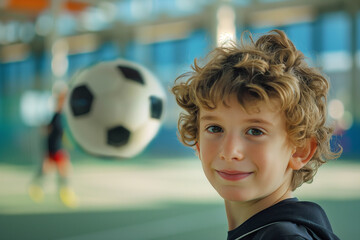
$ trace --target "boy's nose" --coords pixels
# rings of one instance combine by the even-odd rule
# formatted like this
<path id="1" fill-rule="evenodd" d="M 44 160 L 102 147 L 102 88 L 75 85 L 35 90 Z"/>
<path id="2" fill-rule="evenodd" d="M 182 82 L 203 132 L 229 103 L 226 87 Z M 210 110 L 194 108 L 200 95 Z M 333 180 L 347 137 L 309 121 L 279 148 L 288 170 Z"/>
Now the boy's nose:
<path id="1" fill-rule="evenodd" d="M 229 161 L 233 161 L 234 160 L 239 161 L 244 159 L 244 146 L 240 137 L 235 134 L 228 134 L 230 135 L 224 137 L 224 139 L 220 153 L 220 158 L 223 160 Z"/>

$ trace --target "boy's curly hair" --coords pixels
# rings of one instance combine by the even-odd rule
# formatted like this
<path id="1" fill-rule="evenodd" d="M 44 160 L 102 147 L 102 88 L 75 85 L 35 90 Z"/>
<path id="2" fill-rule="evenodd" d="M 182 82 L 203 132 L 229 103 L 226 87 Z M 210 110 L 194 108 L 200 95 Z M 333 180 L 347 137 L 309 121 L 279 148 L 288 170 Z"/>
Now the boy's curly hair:
<path id="1" fill-rule="evenodd" d="M 178 125 L 181 140 L 185 145 L 193 147 L 198 141 L 198 119 L 200 107 L 214 110 L 219 102 L 224 104 L 230 94 L 236 94 L 240 104 L 246 109 L 246 104 L 252 101 L 268 101 L 273 98 L 278 100 L 285 115 L 287 132 L 290 141 L 296 146 L 301 146 L 309 137 L 314 137 L 317 142 L 317 149 L 312 159 L 302 169 L 294 171 L 291 186 L 293 191 L 305 182 L 311 182 L 319 167 L 329 159 L 334 159 L 341 154 L 342 148 L 337 152 L 331 150 L 330 143 L 333 129 L 325 125 L 326 117 L 327 94 L 329 87 L 329 83 L 321 73 L 306 63 L 303 54 L 295 48 L 294 44 L 289 40 L 284 32 L 279 30 L 273 30 L 268 34 L 261 36 L 255 43 L 250 33 L 249 36 L 250 42 L 246 44 L 243 41 L 243 35 L 240 46 L 234 43 L 229 47 L 218 47 L 208 54 L 209 61 L 203 66 L 199 66 L 196 58 L 191 71 L 183 74 L 176 79 L 172 91 L 176 98 L 177 104 L 186 111 L 180 114 Z"/>

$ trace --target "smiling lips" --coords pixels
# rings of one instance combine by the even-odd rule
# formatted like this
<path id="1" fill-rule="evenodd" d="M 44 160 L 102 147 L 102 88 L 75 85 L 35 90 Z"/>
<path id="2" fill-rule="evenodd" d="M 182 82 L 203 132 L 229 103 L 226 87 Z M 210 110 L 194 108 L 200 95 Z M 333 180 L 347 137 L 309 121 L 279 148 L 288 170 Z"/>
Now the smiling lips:
<path id="1" fill-rule="evenodd" d="M 252 172 L 245 172 L 229 170 L 218 170 L 216 171 L 223 179 L 231 181 L 238 181 L 244 179 L 252 174 Z"/>

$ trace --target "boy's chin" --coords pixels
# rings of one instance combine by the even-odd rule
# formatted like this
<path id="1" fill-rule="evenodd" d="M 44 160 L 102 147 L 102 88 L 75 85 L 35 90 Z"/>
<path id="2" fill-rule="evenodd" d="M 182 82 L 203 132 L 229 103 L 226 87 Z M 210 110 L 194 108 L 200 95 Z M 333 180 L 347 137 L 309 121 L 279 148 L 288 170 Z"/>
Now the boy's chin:
<path id="1" fill-rule="evenodd" d="M 248 195 L 250 194 L 238 193 L 234 191 L 218 191 L 218 193 L 225 201 L 240 202 L 245 202 L 250 201 L 253 199 Z"/>

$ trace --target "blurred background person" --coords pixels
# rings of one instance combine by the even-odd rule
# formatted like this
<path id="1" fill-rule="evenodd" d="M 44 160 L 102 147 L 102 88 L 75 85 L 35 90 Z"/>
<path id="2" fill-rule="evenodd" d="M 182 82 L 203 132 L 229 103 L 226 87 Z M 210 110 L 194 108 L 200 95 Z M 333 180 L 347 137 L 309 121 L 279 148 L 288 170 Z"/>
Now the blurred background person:
<path id="1" fill-rule="evenodd" d="M 49 124 L 45 127 L 44 131 L 46 136 L 46 144 L 45 155 L 28 189 L 31 199 L 36 202 L 42 202 L 44 198 L 43 184 L 45 175 L 56 168 L 58 175 L 58 190 L 60 199 L 65 206 L 72 207 L 77 207 L 77 198 L 73 190 L 69 184 L 69 175 L 71 174 L 72 168 L 69 155 L 63 146 L 64 133 L 63 124 L 63 116 L 62 111 L 65 101 L 68 89 L 65 83 L 54 84 L 54 89 L 53 94 L 55 99 L 54 110 L 55 110 L 52 118 Z"/>

